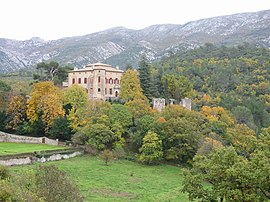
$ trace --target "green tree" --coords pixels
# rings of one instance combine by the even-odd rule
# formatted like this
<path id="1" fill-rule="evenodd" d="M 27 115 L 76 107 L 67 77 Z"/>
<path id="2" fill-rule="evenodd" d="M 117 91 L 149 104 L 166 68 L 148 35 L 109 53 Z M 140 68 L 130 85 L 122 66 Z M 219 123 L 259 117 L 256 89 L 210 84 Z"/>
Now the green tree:
<path id="1" fill-rule="evenodd" d="M 153 79 L 152 79 L 150 66 L 145 55 L 142 55 L 141 59 L 140 57 L 138 72 L 139 70 L 139 76 L 140 82 L 143 92 L 144 96 L 145 95 L 150 101 L 156 93 L 154 88 Z"/>
<path id="2" fill-rule="evenodd" d="M 257 131 L 257 126 L 255 125 L 253 116 L 251 110 L 244 106 L 238 106 L 234 108 L 233 107 L 232 112 L 233 114 L 239 124 L 246 124 L 247 126 L 255 131 Z"/>
<path id="3" fill-rule="evenodd" d="M 70 129 L 70 124 L 68 118 L 64 116 L 65 117 L 60 117 L 55 119 L 51 127 L 48 131 L 49 137 L 56 139 L 59 139 L 61 141 L 71 140 L 72 135 L 73 133 L 71 127 Z"/>
<path id="4" fill-rule="evenodd" d="M 5 108 L 7 101 L 8 101 L 9 93 L 11 90 L 11 86 L 9 85 L 5 82 L 1 80 L 0 81 L 0 111 L 3 111 Z"/>
<path id="5" fill-rule="evenodd" d="M 91 125 L 91 124 L 86 126 L 83 130 L 85 134 L 89 137 L 88 143 L 87 144 L 99 150 L 110 149 L 111 149 L 114 142 L 114 134 L 110 129 L 109 127 L 103 124 L 96 123 L 96 124 Z"/>
<path id="6" fill-rule="evenodd" d="M 141 148 L 139 149 L 140 153 L 139 160 L 143 163 L 150 165 L 157 164 L 162 159 L 163 155 L 162 146 L 162 142 L 159 138 L 157 134 L 151 131 L 149 131 L 145 136 L 143 139 L 143 143 Z"/>
<path id="7" fill-rule="evenodd" d="M 126 106 L 119 104 L 113 104 L 109 112 L 109 117 L 111 125 L 112 124 L 118 123 L 123 129 L 125 131 L 127 130 L 130 125 L 131 127 L 132 121 L 132 115 L 131 113 Z"/>
<path id="8" fill-rule="evenodd" d="M 84 115 L 85 111 L 87 108 L 88 101 L 88 97 L 86 92 L 84 88 L 78 85 L 72 85 L 65 91 L 64 96 L 64 103 L 67 109 L 67 114 L 68 120 L 69 120 L 71 125 L 70 125 L 72 129 L 76 131 L 77 130 L 79 126 L 84 125 Z"/>
<path id="9" fill-rule="evenodd" d="M 68 71 L 71 70 L 71 67 L 67 66 L 61 66 L 58 62 L 52 61 L 48 62 L 50 63 L 41 62 L 36 65 L 37 72 L 38 73 L 33 75 L 34 79 L 34 80 L 43 81 L 52 81 L 56 84 L 62 85 L 62 82 L 66 80 L 68 75 Z"/>
<path id="10" fill-rule="evenodd" d="M 128 69 L 123 75 L 121 79 L 121 86 L 120 97 L 125 100 L 128 101 L 132 100 L 136 98 L 139 99 L 143 99 L 144 97 L 140 83 L 140 80 L 139 80 L 137 71 L 130 69 Z"/>

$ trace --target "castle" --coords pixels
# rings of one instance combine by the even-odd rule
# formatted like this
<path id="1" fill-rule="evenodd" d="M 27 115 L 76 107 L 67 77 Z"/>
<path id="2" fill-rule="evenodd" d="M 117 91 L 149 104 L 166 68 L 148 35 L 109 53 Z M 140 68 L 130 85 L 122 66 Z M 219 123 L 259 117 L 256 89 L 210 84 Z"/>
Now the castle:
<path id="1" fill-rule="evenodd" d="M 109 98 L 116 98 L 119 96 L 120 88 L 121 78 L 124 72 L 124 71 L 119 69 L 118 67 L 114 68 L 110 65 L 101 63 L 90 64 L 85 66 L 84 68 L 80 69 L 75 68 L 75 69 L 69 72 L 68 77 L 68 86 L 75 84 L 82 86 L 86 91 L 89 97 L 93 99 L 100 99 L 105 100 Z"/>

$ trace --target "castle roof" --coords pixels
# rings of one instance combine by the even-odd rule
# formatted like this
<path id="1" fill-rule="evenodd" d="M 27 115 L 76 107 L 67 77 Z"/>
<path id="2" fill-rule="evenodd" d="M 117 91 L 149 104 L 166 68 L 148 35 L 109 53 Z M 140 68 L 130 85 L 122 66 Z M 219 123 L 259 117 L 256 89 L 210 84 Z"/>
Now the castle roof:
<path id="1" fill-rule="evenodd" d="M 123 73 L 124 71 L 119 69 L 118 67 L 114 68 L 111 65 L 102 63 L 96 63 L 92 64 L 89 64 L 84 67 L 85 68 L 79 69 L 75 69 L 71 72 L 81 72 L 86 71 L 101 70 L 109 71 L 114 72 L 119 72 Z"/>

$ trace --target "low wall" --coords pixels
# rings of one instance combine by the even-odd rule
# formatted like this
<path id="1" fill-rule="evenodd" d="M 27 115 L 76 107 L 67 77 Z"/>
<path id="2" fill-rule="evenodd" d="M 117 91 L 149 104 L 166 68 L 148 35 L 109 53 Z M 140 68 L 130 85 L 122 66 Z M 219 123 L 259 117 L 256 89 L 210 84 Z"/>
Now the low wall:
<path id="1" fill-rule="evenodd" d="M 8 159 L 4 160 L 0 160 L 0 165 L 8 166 L 23 165 L 27 164 L 31 164 L 35 162 L 42 162 L 53 161 L 66 159 L 74 157 L 80 155 L 84 154 L 83 153 L 82 151 L 78 151 L 68 154 L 54 154 L 48 157 L 43 157 L 39 158 L 35 157 L 15 158 Z"/>
<path id="2" fill-rule="evenodd" d="M 58 139 L 55 140 L 47 138 L 48 137 L 33 137 L 25 136 L 15 135 L 7 133 L 0 131 L 0 142 L 9 142 L 26 143 L 43 144 L 54 145 L 58 145 Z"/>

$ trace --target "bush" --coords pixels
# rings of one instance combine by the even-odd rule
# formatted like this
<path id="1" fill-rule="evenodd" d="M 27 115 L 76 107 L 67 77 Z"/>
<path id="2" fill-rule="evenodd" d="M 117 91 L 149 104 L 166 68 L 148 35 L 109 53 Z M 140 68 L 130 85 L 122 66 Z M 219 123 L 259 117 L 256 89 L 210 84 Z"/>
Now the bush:
<path id="1" fill-rule="evenodd" d="M 89 139 L 90 138 L 83 133 L 84 132 L 79 131 L 77 132 L 73 135 L 71 139 L 73 143 L 73 144 L 80 145 L 85 145 L 86 143 Z"/>
<path id="2" fill-rule="evenodd" d="M 107 163 L 113 159 L 113 155 L 112 151 L 105 149 L 107 150 L 102 151 L 100 155 L 100 156 L 104 161 L 107 166 L 109 164 Z"/>
<path id="3" fill-rule="evenodd" d="M 55 166 L 53 165 L 49 165 L 51 166 L 39 166 L 36 173 L 36 186 L 38 191 L 38 195 L 43 198 L 45 198 L 45 201 L 50 202 L 80 202 L 84 201 L 77 187 L 74 182 L 70 181 L 65 172 L 60 170 Z"/>
<path id="4" fill-rule="evenodd" d="M 8 168 L 5 166 L 0 165 L 0 180 L 2 180 L 6 179 L 10 176 Z"/>
<path id="5" fill-rule="evenodd" d="M 85 153 L 88 154 L 95 156 L 98 154 L 98 150 L 96 148 L 89 145 L 85 145 L 84 150 Z"/>
<path id="6" fill-rule="evenodd" d="M 9 182 L 5 180 L 0 180 L 0 201 L 3 202 L 9 202 L 9 201 L 11 202 L 12 200 L 12 195 L 13 193 Z"/>
<path id="7" fill-rule="evenodd" d="M 124 157 L 125 156 L 125 152 L 123 148 L 122 147 L 118 147 L 114 149 L 113 148 L 113 152 L 112 150 L 114 158 L 118 159 L 118 160 Z"/>

